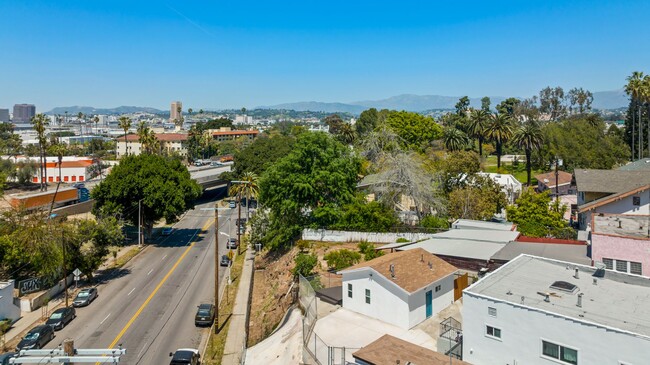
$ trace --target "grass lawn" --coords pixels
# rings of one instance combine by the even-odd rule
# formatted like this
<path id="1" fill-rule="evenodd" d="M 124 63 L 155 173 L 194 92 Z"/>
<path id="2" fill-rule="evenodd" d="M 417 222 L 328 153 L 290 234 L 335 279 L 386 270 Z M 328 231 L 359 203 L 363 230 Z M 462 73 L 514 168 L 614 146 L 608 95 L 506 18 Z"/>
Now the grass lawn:
<path id="1" fill-rule="evenodd" d="M 517 166 L 512 165 L 512 163 L 502 161 L 501 166 L 501 170 L 497 172 L 497 160 L 496 156 L 488 156 L 483 163 L 483 171 L 490 173 L 496 173 L 498 172 L 506 174 L 511 174 L 519 181 L 523 184 L 526 184 L 527 180 L 526 165 L 525 160 L 519 162 Z M 533 186 L 537 185 L 537 181 L 534 176 L 544 172 L 541 170 L 537 170 L 533 169 L 531 172 L 531 185 Z"/>

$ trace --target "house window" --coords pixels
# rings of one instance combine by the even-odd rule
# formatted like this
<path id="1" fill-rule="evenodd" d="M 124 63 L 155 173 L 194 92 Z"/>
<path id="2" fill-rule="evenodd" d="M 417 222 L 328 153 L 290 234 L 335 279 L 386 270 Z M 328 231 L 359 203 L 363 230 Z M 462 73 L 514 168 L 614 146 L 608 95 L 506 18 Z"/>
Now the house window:
<path id="1" fill-rule="evenodd" d="M 492 307 L 488 307 L 488 315 L 494 317 L 498 316 L 497 315 L 497 309 Z"/>
<path id="2" fill-rule="evenodd" d="M 352 284 L 348 283 L 347 286 L 347 294 L 349 298 L 352 298 Z"/>
<path id="3" fill-rule="evenodd" d="M 633 207 L 634 206 L 640 206 L 641 204 L 641 200 L 640 196 L 634 196 L 632 200 Z"/>
<path id="4" fill-rule="evenodd" d="M 369 289 L 365 289 L 365 300 L 366 304 L 370 304 L 371 302 L 371 296 L 370 291 Z"/>
<path id="5" fill-rule="evenodd" d="M 602 259 L 604 266 L 605 264 L 606 269 L 613 270 L 613 259 L 608 258 L 604 258 Z"/>
<path id="6" fill-rule="evenodd" d="M 567 347 L 555 344 L 542 340 L 542 352 L 543 356 L 549 357 L 560 361 L 569 364 L 578 365 L 578 359 L 577 350 L 572 349 Z"/>
<path id="7" fill-rule="evenodd" d="M 630 272 L 631 274 L 642 275 L 642 264 L 638 262 L 630 262 Z"/>
<path id="8" fill-rule="evenodd" d="M 602 260 L 606 268 L 612 270 L 614 269 L 619 272 L 634 274 L 638 275 L 642 275 L 642 263 L 638 262 L 629 262 L 625 260 L 621 260 L 608 258 L 603 258 Z"/>
<path id="9" fill-rule="evenodd" d="M 437 285 L 435 288 L 435 292 L 437 292 L 441 290 L 441 285 Z"/>
<path id="10" fill-rule="evenodd" d="M 499 339 L 501 338 L 501 329 L 486 325 L 486 336 Z"/>
<path id="11" fill-rule="evenodd" d="M 616 271 L 628 273 L 628 262 L 623 260 L 616 260 Z"/>

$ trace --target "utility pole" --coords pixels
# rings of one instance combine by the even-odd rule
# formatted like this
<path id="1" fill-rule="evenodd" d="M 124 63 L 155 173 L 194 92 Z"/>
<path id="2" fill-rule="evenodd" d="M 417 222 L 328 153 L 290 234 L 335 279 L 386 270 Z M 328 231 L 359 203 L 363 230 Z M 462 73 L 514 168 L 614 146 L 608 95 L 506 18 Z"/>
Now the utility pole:
<path id="1" fill-rule="evenodd" d="M 67 307 L 69 306 L 68 301 L 68 288 L 67 281 L 66 260 L 66 248 L 65 246 L 64 231 L 62 227 L 61 234 L 61 240 L 63 259 L 63 264 L 64 284 L 65 306 Z"/>
<path id="2" fill-rule="evenodd" d="M 138 245 L 139 249 L 142 245 L 141 223 L 142 218 L 141 211 L 141 203 L 142 199 L 141 198 L 138 202 Z"/>
<path id="3" fill-rule="evenodd" d="M 240 190 L 238 197 L 239 195 L 238 208 L 238 223 L 236 228 L 237 230 L 237 250 L 238 254 L 241 254 L 241 224 L 242 226 L 241 217 L 241 192 Z"/>
<path id="4" fill-rule="evenodd" d="M 214 291 L 215 315 L 215 323 L 214 330 L 215 334 L 218 333 L 219 327 L 219 282 L 218 278 L 219 264 L 218 245 L 219 239 L 218 240 L 219 234 L 218 216 L 219 212 L 218 207 L 218 203 L 215 203 L 215 215 L 214 219 L 215 235 L 215 261 L 214 280 L 215 284 Z"/>

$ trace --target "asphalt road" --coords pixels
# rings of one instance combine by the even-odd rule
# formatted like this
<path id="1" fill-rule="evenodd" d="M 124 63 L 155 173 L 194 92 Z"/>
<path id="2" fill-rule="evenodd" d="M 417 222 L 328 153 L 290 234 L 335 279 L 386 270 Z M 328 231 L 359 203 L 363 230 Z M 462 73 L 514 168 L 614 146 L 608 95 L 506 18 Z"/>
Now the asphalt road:
<path id="1" fill-rule="evenodd" d="M 115 347 L 120 344 L 127 349 L 127 355 L 121 358 L 121 364 L 169 364 L 169 353 L 184 347 L 199 348 L 202 337 L 208 335 L 210 329 L 194 327 L 194 316 L 199 303 L 213 303 L 214 274 L 214 211 L 200 209 L 214 207 L 214 201 L 199 204 L 174 226 L 174 232 L 159 243 L 152 245 L 126 265 L 115 277 L 98 286 L 99 297 L 87 307 L 77 309 L 77 317 L 64 329 L 56 333 L 56 337 L 46 348 L 55 348 L 66 338 L 74 339 L 76 348 L 104 348 Z M 219 231 L 236 234 L 235 221 L 238 209 L 220 210 Z M 226 253 L 226 236 L 219 235 L 219 257 Z M 224 279 L 225 268 L 221 267 L 219 273 L 220 281 Z"/>

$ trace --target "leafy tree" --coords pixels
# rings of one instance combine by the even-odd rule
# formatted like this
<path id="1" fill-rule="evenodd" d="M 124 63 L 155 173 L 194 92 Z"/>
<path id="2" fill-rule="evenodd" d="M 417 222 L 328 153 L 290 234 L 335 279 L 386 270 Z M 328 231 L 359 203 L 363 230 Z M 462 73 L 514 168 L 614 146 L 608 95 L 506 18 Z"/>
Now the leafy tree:
<path id="1" fill-rule="evenodd" d="M 467 112 L 469 109 L 470 105 L 470 101 L 468 96 L 464 96 L 459 99 L 459 101 L 455 104 L 456 114 L 460 116 L 464 116 Z"/>
<path id="2" fill-rule="evenodd" d="M 347 145 L 352 145 L 356 138 L 356 134 L 354 129 L 351 124 L 347 123 L 344 123 L 344 124 L 340 126 L 338 133 L 336 136 L 339 141 Z"/>
<path id="3" fill-rule="evenodd" d="M 326 254 L 324 258 L 327 263 L 329 268 L 336 270 L 341 270 L 351 266 L 357 263 L 361 260 L 361 254 L 357 252 L 346 249 L 339 249 L 341 250 L 332 251 Z"/>
<path id="4" fill-rule="evenodd" d="M 468 136 L 460 130 L 455 128 L 446 128 L 443 133 L 443 140 L 446 148 L 450 151 L 457 151 L 465 149 L 470 143 Z"/>
<path id="5" fill-rule="evenodd" d="M 177 159 L 153 155 L 144 154 L 136 156 L 129 156 L 122 160 L 102 182 L 93 189 L 92 196 L 96 201 L 94 213 L 100 216 L 112 215 L 118 213 L 123 214 L 123 218 L 128 220 L 136 226 L 138 222 L 137 210 L 139 201 L 142 200 L 142 222 L 149 235 L 156 221 L 164 217 L 167 222 L 171 222 L 187 210 L 193 208 L 195 199 L 201 194 L 201 187 L 192 179 L 186 167 Z"/>
<path id="6" fill-rule="evenodd" d="M 590 91 L 579 88 L 572 88 L 567 94 L 567 98 L 570 104 L 569 107 L 569 113 L 575 113 L 582 114 L 591 110 L 591 105 L 593 101 L 593 95 Z M 574 110 L 575 107 L 578 110 Z"/>
<path id="7" fill-rule="evenodd" d="M 425 228 L 432 230 L 445 230 L 449 229 L 449 224 L 446 218 L 432 215 L 427 215 L 420 220 L 419 226 Z"/>
<path id="8" fill-rule="evenodd" d="M 515 118 L 517 117 L 516 113 L 518 105 L 520 104 L 520 100 L 516 98 L 512 97 L 511 97 L 507 99 L 498 104 L 496 108 L 499 114 L 503 114 L 507 115 L 511 118 Z"/>
<path id="9" fill-rule="evenodd" d="M 497 168 L 500 169 L 501 165 L 502 147 L 512 136 L 512 120 L 509 114 L 503 113 L 498 113 L 493 116 L 487 128 L 487 135 L 495 144 L 497 156 Z"/>
<path id="10" fill-rule="evenodd" d="M 569 223 L 564 220 L 563 216 L 567 206 L 560 206 L 556 203 L 551 203 L 551 198 L 548 191 L 541 193 L 535 193 L 531 187 L 522 192 L 522 195 L 517 199 L 516 204 L 507 207 L 507 219 L 512 222 L 518 224 L 518 230 L 524 235 L 533 237 L 558 236 L 553 233 L 566 231 Z M 563 233 L 562 236 L 566 237 Z"/>
<path id="11" fill-rule="evenodd" d="M 233 128 L 233 120 L 226 118 L 219 118 L 213 119 L 205 123 L 201 122 L 196 123 L 197 129 L 202 132 L 209 129 L 232 128 Z"/>
<path id="12" fill-rule="evenodd" d="M 537 151 L 541 149 L 543 142 L 543 135 L 536 122 L 531 121 L 522 125 L 520 128 L 515 131 L 512 140 L 513 144 L 525 151 L 526 160 L 527 184 L 529 187 L 531 183 L 531 156 L 533 151 Z"/>
<path id="13" fill-rule="evenodd" d="M 380 250 L 376 250 L 374 244 L 364 241 L 360 242 L 359 242 L 357 246 L 359 250 L 364 256 L 364 261 L 368 261 L 373 259 L 384 255 L 384 252 Z"/>
<path id="14" fill-rule="evenodd" d="M 332 135 L 337 135 L 340 133 L 340 129 L 342 128 L 345 123 L 341 117 L 337 114 L 333 114 L 323 119 L 323 121 L 329 128 L 329 133 L 334 134 Z"/>
<path id="15" fill-rule="evenodd" d="M 505 194 L 501 191 L 501 187 L 488 177 L 475 175 L 467 178 L 467 184 L 460 188 L 452 190 L 449 194 L 448 205 L 448 213 L 451 218 L 456 219 L 461 218 L 465 219 L 484 220 L 492 218 L 494 214 L 500 212 L 502 208 L 506 206 L 506 201 Z"/>
<path id="16" fill-rule="evenodd" d="M 305 133 L 299 136 L 293 148 L 289 154 L 275 162 L 260 178 L 260 200 L 271 212 L 271 228 L 265 242 L 272 248 L 277 248 L 288 244 L 312 218 L 315 224 L 324 226 L 332 223 L 333 213 L 342 206 L 352 201 L 356 190 L 356 180 L 360 165 L 359 160 L 351 154 L 350 149 L 338 142 L 326 133 Z"/>
<path id="17" fill-rule="evenodd" d="M 538 102 L 537 96 L 532 96 L 534 97 L 524 99 L 516 106 L 515 111 L 515 115 L 519 118 L 525 120 L 523 121 L 528 121 L 539 120 L 540 115 L 539 110 L 537 106 Z"/>
<path id="18" fill-rule="evenodd" d="M 67 251 L 70 256 L 71 266 L 77 268 L 92 281 L 93 279 L 93 273 L 104 262 L 104 258 L 108 255 L 110 246 L 115 246 L 121 244 L 124 239 L 122 228 L 117 219 L 109 216 L 98 221 L 84 220 L 68 224 L 66 239 Z"/>
<path id="19" fill-rule="evenodd" d="M 308 277 L 313 275 L 313 271 L 317 264 L 318 260 L 316 256 L 312 254 L 299 253 L 294 259 L 295 265 L 291 272 L 295 275 L 300 275 L 304 277 Z"/>
<path id="20" fill-rule="evenodd" d="M 491 101 L 489 97 L 487 96 L 486 96 L 481 99 L 481 110 L 487 113 L 490 113 L 490 107 Z"/>
<path id="21" fill-rule="evenodd" d="M 540 107 L 540 112 L 549 115 L 550 120 L 555 121 L 565 116 L 566 114 L 566 107 L 564 104 L 565 95 L 563 89 L 559 86 L 554 88 L 548 87 L 541 90 L 539 95 Z"/>
<path id="22" fill-rule="evenodd" d="M 427 117 L 416 113 L 403 111 L 390 111 L 387 116 L 386 123 L 401 139 L 405 143 L 405 147 L 417 150 L 421 150 L 433 140 L 441 138 L 443 134 L 442 129 L 431 117 Z"/>
<path id="23" fill-rule="evenodd" d="M 11 123 L 0 123 L 0 151 L 7 155 L 18 155 L 22 147 L 22 141 L 19 135 L 14 133 L 14 125 Z"/>
<path id="24" fill-rule="evenodd" d="M 355 231 L 382 232 L 388 232 L 393 227 L 397 226 L 399 222 L 393 209 L 385 204 L 376 201 L 368 202 L 364 195 L 358 194 L 352 202 L 343 206 L 340 213 L 338 220 L 330 229 L 337 229 Z"/>
<path id="25" fill-rule="evenodd" d="M 356 131 L 357 135 L 361 137 L 368 133 L 373 131 L 377 127 L 380 122 L 381 114 L 386 114 L 387 111 L 378 112 L 376 108 L 370 108 L 370 109 L 363 111 L 360 115 L 354 126 Z"/>
<path id="26" fill-rule="evenodd" d="M 439 164 L 439 170 L 442 176 L 441 176 L 443 191 L 447 193 L 451 192 L 453 189 L 464 186 L 466 181 L 467 176 L 471 176 L 474 175 L 480 171 L 480 164 L 478 155 L 472 151 L 455 151 L 447 154 L 445 157 Z"/>
<path id="27" fill-rule="evenodd" d="M 286 156 L 292 149 L 295 142 L 295 138 L 291 136 L 286 136 L 279 134 L 269 136 L 262 135 L 256 138 L 248 145 L 240 151 L 235 153 L 234 158 L 233 170 L 236 177 L 239 178 L 246 172 L 250 172 L 260 176 L 274 163 L 279 159 Z"/>

